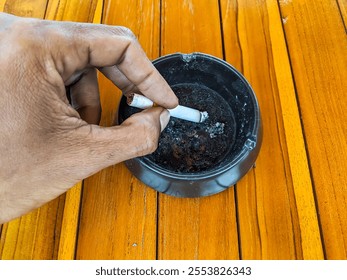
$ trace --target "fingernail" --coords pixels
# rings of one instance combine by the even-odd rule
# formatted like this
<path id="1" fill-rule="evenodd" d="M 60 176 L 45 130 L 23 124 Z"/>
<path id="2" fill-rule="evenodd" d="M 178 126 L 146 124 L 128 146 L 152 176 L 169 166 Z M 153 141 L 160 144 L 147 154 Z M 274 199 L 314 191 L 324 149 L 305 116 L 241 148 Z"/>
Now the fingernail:
<path id="1" fill-rule="evenodd" d="M 167 125 L 170 119 L 170 114 L 168 110 L 165 109 L 161 112 L 160 117 L 161 131 L 163 131 Z"/>

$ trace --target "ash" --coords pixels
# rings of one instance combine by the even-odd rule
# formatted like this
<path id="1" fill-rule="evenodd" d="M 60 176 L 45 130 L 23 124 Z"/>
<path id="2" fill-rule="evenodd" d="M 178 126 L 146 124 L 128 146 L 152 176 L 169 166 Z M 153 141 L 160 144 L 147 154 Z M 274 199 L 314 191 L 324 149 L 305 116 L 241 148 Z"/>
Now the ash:
<path id="1" fill-rule="evenodd" d="M 209 133 L 210 138 L 214 138 L 218 136 L 219 135 L 224 133 L 224 129 L 225 125 L 226 124 L 218 122 L 213 125 L 214 126 L 208 127 L 206 128 L 206 132 Z"/>

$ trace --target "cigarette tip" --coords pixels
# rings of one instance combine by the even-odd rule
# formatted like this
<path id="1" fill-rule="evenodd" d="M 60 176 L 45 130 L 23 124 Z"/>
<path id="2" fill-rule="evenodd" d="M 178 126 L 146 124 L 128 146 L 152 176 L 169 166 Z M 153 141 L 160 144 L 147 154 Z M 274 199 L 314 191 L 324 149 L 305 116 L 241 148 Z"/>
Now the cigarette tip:
<path id="1" fill-rule="evenodd" d="M 209 116 L 207 112 L 208 111 L 203 111 L 205 112 L 200 112 L 201 117 L 200 118 L 200 123 L 201 123 L 207 120 Z"/>
<path id="2" fill-rule="evenodd" d="M 126 96 L 127 102 L 128 106 L 129 105 L 133 102 L 135 94 L 133 93 L 131 93 Z"/>

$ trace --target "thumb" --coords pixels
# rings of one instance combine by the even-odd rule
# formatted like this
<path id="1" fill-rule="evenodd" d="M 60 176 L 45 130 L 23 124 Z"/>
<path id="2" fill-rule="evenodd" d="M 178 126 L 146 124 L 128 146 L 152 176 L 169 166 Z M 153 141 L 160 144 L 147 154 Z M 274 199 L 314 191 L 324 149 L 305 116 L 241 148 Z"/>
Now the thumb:
<path id="1" fill-rule="evenodd" d="M 152 153 L 157 149 L 160 132 L 165 128 L 169 121 L 170 115 L 166 109 L 159 107 L 147 109 L 139 113 L 133 115 L 120 125 L 106 128 L 95 125 L 91 125 L 84 123 L 79 127 L 69 131 L 68 136 L 65 135 L 62 142 L 62 146 L 60 150 L 65 152 L 59 154 L 62 171 L 72 184 L 77 182 L 107 167 L 135 157 L 142 156 Z"/>

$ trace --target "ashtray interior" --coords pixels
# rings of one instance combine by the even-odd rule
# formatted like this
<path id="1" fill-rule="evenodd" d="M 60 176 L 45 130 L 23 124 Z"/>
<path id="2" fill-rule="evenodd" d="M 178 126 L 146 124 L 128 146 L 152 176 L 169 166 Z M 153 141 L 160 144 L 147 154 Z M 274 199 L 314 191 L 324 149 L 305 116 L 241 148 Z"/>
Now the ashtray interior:
<path id="1" fill-rule="evenodd" d="M 208 170 L 212 170 L 219 166 L 231 151 L 234 144 L 237 127 L 232 109 L 222 96 L 208 87 L 194 83 L 182 83 L 173 85 L 172 88 L 179 99 L 179 103 L 182 105 L 208 112 L 209 117 L 204 123 L 196 123 L 183 120 L 172 117 L 168 125 L 160 136 L 158 148 L 153 154 L 146 156 L 146 158 L 164 169 L 180 173 L 188 173 L 203 172 Z M 140 110 L 132 107 L 124 107 L 123 115 L 126 118 Z"/>
<path id="2" fill-rule="evenodd" d="M 152 154 L 143 158 L 164 169 L 179 173 L 198 173 L 217 169 L 226 162 L 230 162 L 242 148 L 247 138 L 251 134 L 252 128 L 249 124 L 253 124 L 254 114 L 254 105 L 245 87 L 239 79 L 238 75 L 234 73 L 227 73 L 221 69 L 219 64 L 213 63 L 205 58 L 205 61 L 198 61 L 202 58 L 194 58 L 187 61 L 181 59 L 167 63 L 163 62 L 156 66 L 160 72 L 168 82 L 179 99 L 179 104 L 208 112 L 209 118 L 203 123 L 195 123 L 171 117 L 169 124 L 160 136 L 158 149 Z M 140 110 L 126 105 L 123 99 L 120 108 L 120 119 L 123 120 Z"/>

